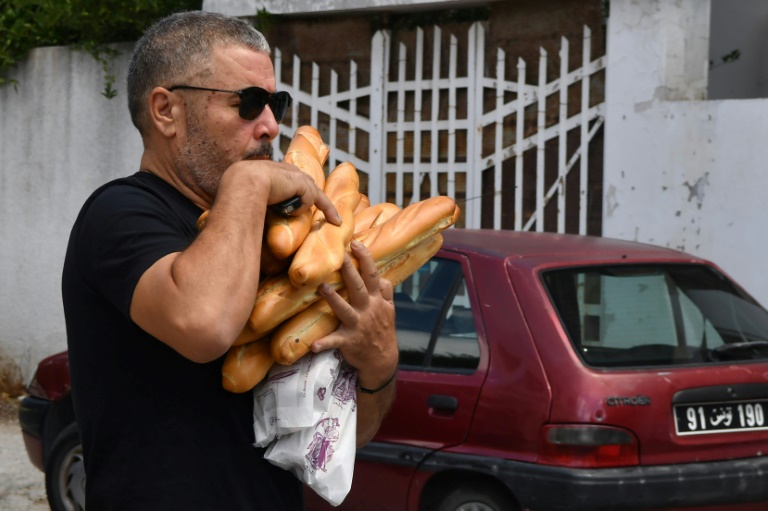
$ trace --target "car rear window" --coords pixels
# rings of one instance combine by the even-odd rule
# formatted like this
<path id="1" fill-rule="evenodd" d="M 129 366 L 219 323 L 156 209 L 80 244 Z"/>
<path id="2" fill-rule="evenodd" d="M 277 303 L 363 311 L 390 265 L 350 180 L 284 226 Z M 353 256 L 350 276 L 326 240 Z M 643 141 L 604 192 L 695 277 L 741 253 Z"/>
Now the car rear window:
<path id="1" fill-rule="evenodd" d="M 584 267 L 546 271 L 542 278 L 562 323 L 579 355 L 590 366 L 607 368 L 618 367 L 671 366 L 768 359 L 768 312 L 720 273 L 705 265 L 670 265 L 625 265 Z"/>

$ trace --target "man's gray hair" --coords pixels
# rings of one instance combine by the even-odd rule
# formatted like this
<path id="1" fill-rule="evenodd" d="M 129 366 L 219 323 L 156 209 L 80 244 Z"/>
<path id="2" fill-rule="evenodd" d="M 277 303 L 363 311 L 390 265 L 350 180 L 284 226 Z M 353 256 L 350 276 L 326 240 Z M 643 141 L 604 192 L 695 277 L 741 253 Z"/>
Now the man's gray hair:
<path id="1" fill-rule="evenodd" d="M 147 127 L 146 115 L 148 110 L 147 102 L 151 91 L 158 86 L 168 87 L 195 78 L 211 75 L 214 49 L 225 46 L 243 46 L 269 55 L 270 51 L 268 43 L 262 34 L 243 20 L 215 13 L 199 11 L 187 11 L 173 14 L 157 21 L 148 29 L 135 45 L 130 61 L 127 81 L 128 105 L 132 122 L 143 136 Z"/>

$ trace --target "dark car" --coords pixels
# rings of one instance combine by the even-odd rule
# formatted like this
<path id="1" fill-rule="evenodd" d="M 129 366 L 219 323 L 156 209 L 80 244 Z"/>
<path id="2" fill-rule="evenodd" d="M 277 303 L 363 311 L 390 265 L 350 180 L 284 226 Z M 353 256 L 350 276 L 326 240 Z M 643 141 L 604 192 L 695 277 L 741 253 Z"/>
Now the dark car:
<path id="1" fill-rule="evenodd" d="M 768 341 L 768 312 L 714 264 L 685 253 L 650 245 L 595 237 L 518 232 L 450 229 L 440 253 L 396 289 L 397 328 L 401 354 L 396 401 L 373 442 L 357 452 L 353 486 L 340 510 L 459 511 L 666 509 L 700 507 L 735 510 L 768 508 Z M 44 469 L 53 509 L 69 509 L 82 495 L 84 476 L 68 392 L 68 375 L 65 354 L 42 361 L 21 409 L 21 421 L 32 462 Z M 335 509 L 307 489 L 307 510 Z M 67 500 L 69 507 L 61 507 L 54 499 Z"/>

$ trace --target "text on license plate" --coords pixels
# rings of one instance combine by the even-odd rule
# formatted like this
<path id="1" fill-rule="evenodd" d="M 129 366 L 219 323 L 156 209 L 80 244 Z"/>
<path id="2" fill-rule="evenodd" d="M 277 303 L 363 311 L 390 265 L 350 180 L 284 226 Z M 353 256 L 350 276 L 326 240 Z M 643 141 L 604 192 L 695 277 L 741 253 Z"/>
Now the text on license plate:
<path id="1" fill-rule="evenodd" d="M 676 434 L 683 435 L 702 434 L 764 429 L 768 429 L 766 421 L 766 412 L 768 412 L 768 399 L 760 400 L 718 403 L 683 404 L 674 406 Z"/>

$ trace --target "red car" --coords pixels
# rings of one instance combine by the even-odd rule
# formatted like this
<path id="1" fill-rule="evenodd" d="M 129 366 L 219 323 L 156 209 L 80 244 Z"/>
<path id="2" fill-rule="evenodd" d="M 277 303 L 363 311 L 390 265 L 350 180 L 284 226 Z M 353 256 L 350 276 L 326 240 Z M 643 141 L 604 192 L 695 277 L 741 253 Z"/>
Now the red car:
<path id="1" fill-rule="evenodd" d="M 682 252 L 649 245 L 594 237 L 518 232 L 450 229 L 440 252 L 396 290 L 397 324 L 401 355 L 395 404 L 373 442 L 358 451 L 353 486 L 339 510 L 456 511 L 668 509 L 682 507 L 735 510 L 768 508 L 768 391 L 768 312 L 712 263 Z M 81 498 L 84 477 L 67 389 L 68 375 L 65 354 L 42 361 L 19 415 L 32 462 L 45 470 L 53 509 L 70 509 Z M 307 489 L 307 510 L 335 509 Z"/>

